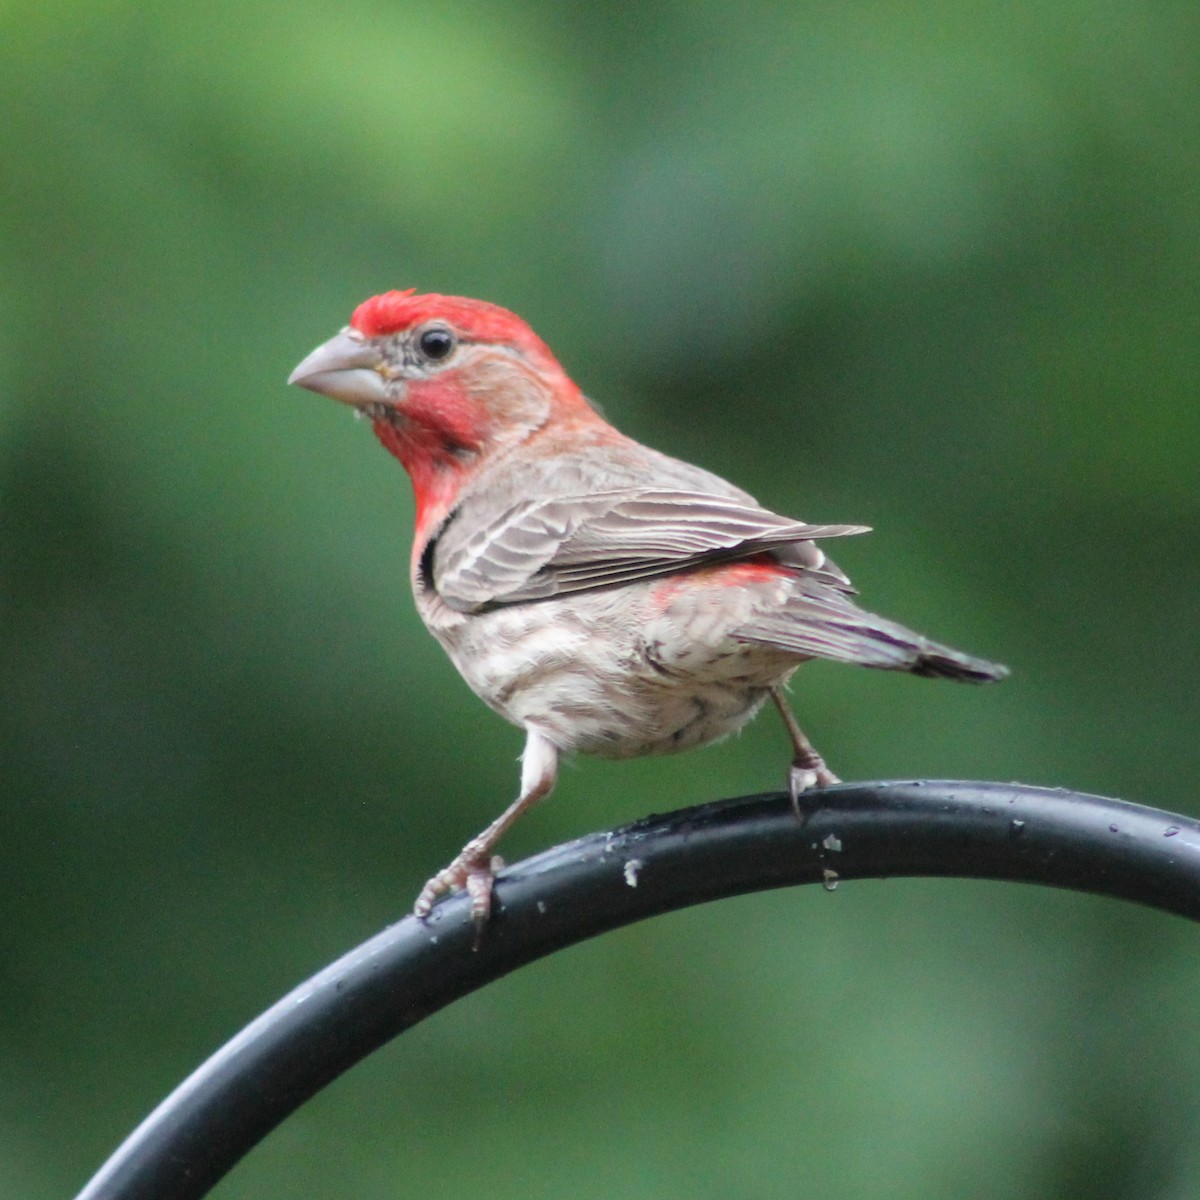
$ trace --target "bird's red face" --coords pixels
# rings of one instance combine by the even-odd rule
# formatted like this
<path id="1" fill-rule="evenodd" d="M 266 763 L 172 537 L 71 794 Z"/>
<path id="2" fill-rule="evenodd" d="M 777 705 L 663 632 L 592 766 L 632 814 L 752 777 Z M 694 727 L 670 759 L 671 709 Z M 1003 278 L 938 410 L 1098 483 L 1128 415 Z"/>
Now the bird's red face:
<path id="1" fill-rule="evenodd" d="M 475 300 L 431 294 L 419 295 L 412 290 L 383 293 L 366 301 L 355 310 L 348 326 L 305 358 L 292 373 L 288 381 L 365 410 L 372 416 L 387 416 L 383 409 L 405 410 L 408 390 L 438 378 L 468 381 L 480 364 L 501 354 L 537 373 L 561 374 L 561 368 L 547 347 L 520 318 L 500 307 Z"/>
<path id="2" fill-rule="evenodd" d="M 563 412 L 590 413 L 588 405 L 547 347 L 516 314 L 482 301 L 417 292 L 388 292 L 368 300 L 356 308 L 349 325 L 306 357 L 292 373 L 288 381 L 355 407 L 370 418 L 381 441 L 403 464 L 412 478 L 419 507 L 428 514 L 441 506 L 435 498 L 451 492 L 483 459 L 503 446 L 525 439 Z"/>

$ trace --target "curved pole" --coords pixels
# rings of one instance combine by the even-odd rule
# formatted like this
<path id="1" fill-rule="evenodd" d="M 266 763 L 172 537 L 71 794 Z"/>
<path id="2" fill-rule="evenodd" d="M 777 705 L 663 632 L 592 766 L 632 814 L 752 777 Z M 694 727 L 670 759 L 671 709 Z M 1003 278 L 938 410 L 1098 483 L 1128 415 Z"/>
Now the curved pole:
<path id="1" fill-rule="evenodd" d="M 732 895 L 796 884 L 889 876 L 953 876 L 1038 883 L 1121 898 L 1200 920 L 1200 822 L 1154 809 L 1074 792 L 992 783 L 918 781 L 905 783 L 844 784 L 809 794 L 800 820 L 784 794 L 744 797 L 651 817 L 609 833 L 594 834 L 546 851 L 500 873 L 493 915 L 477 947 L 465 895 L 441 902 L 424 925 L 408 916 L 342 957 L 276 1003 L 204 1063 L 145 1119 L 81 1192 L 78 1200 L 186 1200 L 203 1195 L 268 1132 L 331 1080 L 390 1039 L 461 996 L 533 960 L 597 934 L 660 913 Z"/>

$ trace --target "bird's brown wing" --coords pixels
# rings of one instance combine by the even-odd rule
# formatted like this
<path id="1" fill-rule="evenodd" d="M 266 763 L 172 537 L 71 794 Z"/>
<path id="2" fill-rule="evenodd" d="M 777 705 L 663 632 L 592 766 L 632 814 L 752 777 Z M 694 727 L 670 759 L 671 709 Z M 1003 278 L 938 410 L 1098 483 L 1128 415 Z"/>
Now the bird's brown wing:
<path id="1" fill-rule="evenodd" d="M 637 486 L 577 495 L 521 500 L 484 525 L 449 518 L 436 540 L 428 566 L 435 589 L 446 603 L 458 611 L 472 611 L 660 576 L 710 562 L 739 559 L 770 551 L 790 566 L 813 573 L 832 586 L 847 587 L 846 579 L 812 541 L 864 532 L 866 527 L 849 525 L 812 525 L 774 514 L 741 494 L 725 496 L 702 491 Z"/>

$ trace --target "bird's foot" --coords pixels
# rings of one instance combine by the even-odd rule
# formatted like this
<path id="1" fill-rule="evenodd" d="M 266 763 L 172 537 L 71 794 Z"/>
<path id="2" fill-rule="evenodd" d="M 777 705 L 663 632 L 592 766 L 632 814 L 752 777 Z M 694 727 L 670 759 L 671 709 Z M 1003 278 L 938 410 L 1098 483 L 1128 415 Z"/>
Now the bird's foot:
<path id="1" fill-rule="evenodd" d="M 814 751 L 810 754 L 798 755 L 789 768 L 788 782 L 793 811 L 798 819 L 802 818 L 800 795 L 810 789 L 825 787 L 842 781 L 829 769 L 821 756 Z"/>
<path id="2" fill-rule="evenodd" d="M 482 930 L 491 913 L 493 883 L 497 872 L 505 866 L 503 858 L 477 849 L 469 843 L 452 862 L 428 881 L 417 898 L 413 911 L 418 919 L 425 920 L 439 897 L 456 890 L 466 890 L 470 900 L 470 916 L 478 931 Z"/>
<path id="3" fill-rule="evenodd" d="M 782 684 L 777 684 L 769 689 L 769 693 L 780 714 L 793 746 L 794 756 L 789 772 L 788 783 L 793 810 L 798 820 L 802 820 L 800 795 L 811 788 L 822 787 L 841 782 L 839 778 L 833 773 L 799 726 L 786 701 Z"/>

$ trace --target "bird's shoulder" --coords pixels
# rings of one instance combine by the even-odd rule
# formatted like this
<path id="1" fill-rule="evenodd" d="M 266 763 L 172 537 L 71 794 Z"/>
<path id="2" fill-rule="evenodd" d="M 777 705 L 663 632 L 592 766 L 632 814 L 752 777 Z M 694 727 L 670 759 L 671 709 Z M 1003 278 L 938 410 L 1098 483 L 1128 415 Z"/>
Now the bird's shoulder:
<path id="1" fill-rule="evenodd" d="M 481 472 L 461 497 L 460 509 L 477 506 L 481 501 L 491 508 L 533 500 L 551 501 L 597 495 L 634 494 L 648 490 L 686 492 L 739 501 L 748 507 L 762 508 L 752 495 L 717 474 L 628 439 L 617 442 L 584 443 L 552 454 L 513 454 L 500 457 Z"/>

